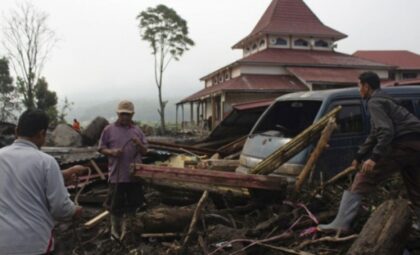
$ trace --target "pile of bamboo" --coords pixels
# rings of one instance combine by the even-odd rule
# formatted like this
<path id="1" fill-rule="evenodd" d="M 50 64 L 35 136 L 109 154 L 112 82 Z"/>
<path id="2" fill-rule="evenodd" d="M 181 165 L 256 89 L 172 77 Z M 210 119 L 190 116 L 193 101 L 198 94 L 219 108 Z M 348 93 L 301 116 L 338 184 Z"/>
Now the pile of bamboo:
<path id="1" fill-rule="evenodd" d="M 304 149 L 317 138 L 328 123 L 328 122 L 331 117 L 335 117 L 337 113 L 341 110 L 341 106 L 338 106 L 332 110 L 318 121 L 310 126 L 286 144 L 275 151 L 270 155 L 254 167 L 251 171 L 252 174 L 256 174 L 267 175 L 274 171 L 283 164 L 296 155 Z"/>

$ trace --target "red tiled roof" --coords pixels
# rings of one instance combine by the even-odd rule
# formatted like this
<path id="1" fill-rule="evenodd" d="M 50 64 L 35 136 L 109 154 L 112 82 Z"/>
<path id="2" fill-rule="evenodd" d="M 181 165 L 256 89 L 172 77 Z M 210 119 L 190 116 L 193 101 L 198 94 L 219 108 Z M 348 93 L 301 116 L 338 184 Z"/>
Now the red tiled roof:
<path id="1" fill-rule="evenodd" d="M 408 79 L 406 80 L 401 80 L 397 81 L 393 80 L 382 81 L 382 86 L 384 87 L 401 86 L 405 86 L 420 85 L 420 79 Z"/>
<path id="2" fill-rule="evenodd" d="M 385 69 L 390 69 L 391 67 L 383 64 L 345 54 L 332 51 L 299 50 L 287 49 L 268 49 L 248 56 L 238 61 L 241 63 L 263 63 L 284 65 L 303 66 L 308 66 L 308 65 L 316 67 L 324 66 L 337 67 L 345 67 L 358 68 L 363 67 Z"/>
<path id="3" fill-rule="evenodd" d="M 308 82 L 312 82 L 345 83 L 358 83 L 358 76 L 365 70 L 355 69 L 331 68 L 316 68 L 294 67 L 290 67 L 286 69 L 298 77 Z"/>
<path id="4" fill-rule="evenodd" d="M 305 36 L 325 37 L 339 39 L 347 37 L 348 36 L 344 34 L 324 25 L 305 3 L 303 0 L 273 0 L 253 30 L 249 35 L 234 46 L 234 48 L 240 48 L 241 44 L 249 38 L 253 37 L 260 34 L 296 35 Z"/>
<path id="5" fill-rule="evenodd" d="M 211 86 L 212 87 L 205 88 L 182 100 L 178 103 L 188 102 L 191 101 L 195 101 L 201 98 L 209 95 L 213 93 L 219 93 L 223 91 L 236 91 L 259 92 L 263 92 L 267 93 L 272 92 L 287 92 L 307 90 L 307 87 L 295 77 L 287 75 L 244 75 L 231 79 L 223 83 Z"/>
<path id="6" fill-rule="evenodd" d="M 401 50 L 402 51 L 395 51 L 389 50 L 391 51 L 356 51 L 353 55 L 361 58 L 370 60 L 389 65 L 396 66 L 400 69 L 420 69 L 420 55 L 413 53 L 413 52 Z"/>

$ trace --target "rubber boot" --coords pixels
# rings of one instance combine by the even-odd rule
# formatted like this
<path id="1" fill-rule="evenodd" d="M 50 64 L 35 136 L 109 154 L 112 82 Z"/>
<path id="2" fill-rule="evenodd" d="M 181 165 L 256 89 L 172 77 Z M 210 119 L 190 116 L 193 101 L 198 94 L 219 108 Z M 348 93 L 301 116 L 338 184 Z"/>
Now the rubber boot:
<path id="1" fill-rule="evenodd" d="M 122 220 L 121 229 L 121 233 L 120 240 L 122 240 L 126 237 L 127 231 L 127 227 L 129 224 L 130 220 L 130 216 L 126 214 L 125 214 Z"/>
<path id="2" fill-rule="evenodd" d="M 351 191 L 344 191 L 340 204 L 339 209 L 335 219 L 331 223 L 327 224 L 321 224 L 317 226 L 320 231 L 349 231 L 350 227 L 352 221 L 357 214 L 359 207 L 361 203 L 362 196 L 360 194 L 349 192 Z"/>
<path id="3" fill-rule="evenodd" d="M 118 216 L 111 214 L 111 218 L 110 216 L 111 222 L 111 240 L 119 239 L 121 238 L 119 230 L 121 226 L 121 222 L 122 218 L 119 216 Z"/>

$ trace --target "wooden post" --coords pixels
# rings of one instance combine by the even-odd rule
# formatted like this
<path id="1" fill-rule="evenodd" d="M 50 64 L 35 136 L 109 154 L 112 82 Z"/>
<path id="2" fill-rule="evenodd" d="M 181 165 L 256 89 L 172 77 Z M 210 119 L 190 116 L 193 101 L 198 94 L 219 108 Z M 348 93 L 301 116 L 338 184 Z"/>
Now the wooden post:
<path id="1" fill-rule="evenodd" d="M 176 104 L 176 127 L 175 125 L 176 131 L 178 131 L 178 110 L 179 106 L 180 105 Z"/>
<path id="2" fill-rule="evenodd" d="M 311 154 L 309 159 L 305 165 L 305 166 L 299 176 L 297 177 L 295 185 L 295 190 L 296 192 L 300 192 L 302 186 L 305 181 L 314 167 L 320 155 L 321 155 L 325 148 L 327 148 L 329 140 L 333 132 L 336 128 L 337 127 L 336 122 L 334 117 L 331 117 L 329 120 L 327 125 L 322 132 L 320 139 L 317 144 L 315 148 Z"/>

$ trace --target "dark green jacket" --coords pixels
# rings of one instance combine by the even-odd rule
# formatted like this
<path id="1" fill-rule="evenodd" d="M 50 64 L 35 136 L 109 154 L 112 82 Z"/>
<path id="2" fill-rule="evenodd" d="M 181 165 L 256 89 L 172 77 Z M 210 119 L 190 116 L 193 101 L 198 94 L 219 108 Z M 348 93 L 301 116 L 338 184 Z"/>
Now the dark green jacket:
<path id="1" fill-rule="evenodd" d="M 416 136 L 420 137 L 420 120 L 415 116 L 409 112 L 406 108 L 402 106 L 394 99 L 381 90 L 379 89 L 374 91 L 370 98 L 368 98 L 367 103 L 368 112 L 370 115 L 371 128 L 370 133 L 364 143 L 360 147 L 357 153 L 356 159 L 359 161 L 364 158 L 369 158 L 376 162 L 381 158 L 387 155 L 391 150 L 391 143 L 397 139 L 404 137 L 411 134 L 419 134 Z"/>

